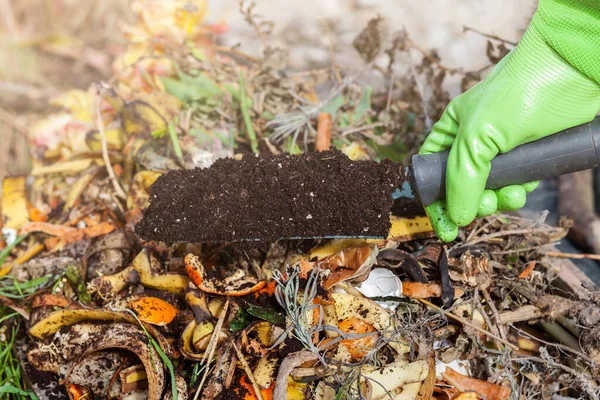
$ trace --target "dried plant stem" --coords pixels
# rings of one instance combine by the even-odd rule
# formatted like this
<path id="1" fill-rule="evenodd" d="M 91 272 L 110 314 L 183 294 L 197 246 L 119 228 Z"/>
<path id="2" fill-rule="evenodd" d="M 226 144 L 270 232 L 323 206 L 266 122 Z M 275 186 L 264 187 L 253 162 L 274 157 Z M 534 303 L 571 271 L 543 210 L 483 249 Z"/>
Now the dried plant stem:
<path id="1" fill-rule="evenodd" d="M 374 123 L 358 127 L 350 129 L 347 130 L 342 133 L 342 136 L 346 136 L 355 133 L 361 132 L 367 130 L 373 129 L 379 127 L 385 126 L 385 124 L 381 122 L 378 122 Z"/>
<path id="2" fill-rule="evenodd" d="M 169 135 L 174 151 L 176 157 L 179 163 L 183 166 L 184 162 L 183 153 L 180 145 L 175 126 L 177 122 L 172 121 L 168 123 L 167 128 Z"/>
<path id="3" fill-rule="evenodd" d="M 429 106 L 426 94 L 415 68 L 410 51 L 408 51 L 409 65 L 411 74 L 414 80 L 420 96 L 421 100 L 421 107 L 423 108 L 423 112 L 425 119 L 425 124 L 426 132 L 430 132 L 433 124 L 428 110 Z"/>
<path id="4" fill-rule="evenodd" d="M 484 308 L 481 303 L 481 302 L 477 301 L 476 303 L 476 307 L 483 317 L 486 323 L 486 324 L 492 332 L 494 334 L 499 336 L 499 334 L 498 327 L 492 324 L 492 322 Z M 500 343 L 496 341 L 495 340 L 496 344 L 500 347 Z"/>
<path id="5" fill-rule="evenodd" d="M 253 153 L 259 154 L 257 138 L 253 127 L 252 122 L 249 111 L 249 106 L 247 101 L 247 97 L 245 89 L 245 83 L 242 72 L 240 70 L 239 76 L 240 98 L 240 107 L 243 119 L 251 147 Z"/>
<path id="6" fill-rule="evenodd" d="M 595 367 L 597 363 L 592 359 L 585 354 L 570 347 L 566 345 L 558 343 L 553 343 L 545 341 L 535 336 L 530 334 L 523 330 L 517 327 L 510 323 L 510 326 L 522 335 L 528 338 L 544 344 L 549 346 L 553 346 L 563 351 L 572 353 L 581 358 L 587 362 L 593 367 Z"/>
<path id="7" fill-rule="evenodd" d="M 581 352 L 581 347 L 577 339 L 568 331 L 564 328 L 557 322 L 543 322 L 543 320 L 540 324 L 547 333 L 556 340 L 561 343 L 567 346 L 576 351 Z"/>
<path id="8" fill-rule="evenodd" d="M 423 303 L 428 306 L 461 323 L 464 325 L 476 330 L 481 333 L 507 346 L 516 351 L 520 349 L 515 345 L 503 339 L 498 336 L 479 327 L 473 324 L 465 319 L 454 314 L 450 312 L 446 312 L 444 310 L 428 301 L 423 299 L 418 299 Z"/>
<path id="9" fill-rule="evenodd" d="M 555 252 L 550 251 L 548 252 L 543 252 L 542 254 L 549 257 L 563 258 L 580 259 L 584 259 L 599 260 L 600 262 L 600 255 L 594 254 L 588 254 L 584 253 L 584 254 L 569 253 Z"/>
<path id="10" fill-rule="evenodd" d="M 210 363 L 213 357 L 217 347 L 218 339 L 220 333 L 228 310 L 229 304 L 229 297 L 224 305 L 214 330 L 206 351 L 203 357 L 202 362 Z M 207 364 L 202 378 L 195 395 L 194 400 L 198 399 L 204 384 L 209 374 L 210 369 Z"/>
<path id="11" fill-rule="evenodd" d="M 510 45 L 515 46 L 517 45 L 517 43 L 512 41 L 507 40 L 495 35 L 485 33 L 474 28 L 469 27 L 467 26 L 463 26 L 463 32 L 466 32 L 471 31 L 485 37 L 490 39 L 497 40 Z"/>
<path id="12" fill-rule="evenodd" d="M 463 246 L 473 245 L 482 242 L 488 241 L 491 239 L 507 236 L 520 235 L 531 234 L 538 233 L 536 234 L 547 232 L 557 231 L 561 228 L 549 227 L 537 227 L 532 227 L 520 229 L 508 230 L 496 232 L 482 237 L 477 238 L 471 241 L 464 244 Z"/>
<path id="13" fill-rule="evenodd" d="M 454 386 L 455 389 L 462 393 L 463 392 L 465 392 L 465 390 L 462 386 L 452 378 L 449 376 L 444 372 L 441 374 L 445 381 L 449 383 L 450 385 Z"/>
<path id="14" fill-rule="evenodd" d="M 253 373 L 243 355 L 234 342 L 231 343 L 236 353 L 237 357 L 246 373 L 252 385 L 255 392 L 255 395 L 258 400 L 264 400 L 260 391 L 260 387 L 257 382 L 253 374 Z"/>
<path id="15" fill-rule="evenodd" d="M 502 324 L 508 324 L 510 323 L 527 321 L 539 318 L 543 315 L 539 308 L 533 305 L 526 305 L 513 311 L 508 311 L 503 313 L 499 315 L 500 320 Z"/>
<path id="16" fill-rule="evenodd" d="M 463 73 L 463 69 L 459 68 L 452 68 L 444 66 L 440 62 L 437 58 L 431 56 L 430 53 L 411 40 L 407 38 L 407 44 L 412 48 L 416 50 L 426 59 L 434 65 L 445 71 L 450 74 Z"/>
<path id="17" fill-rule="evenodd" d="M 584 390 L 590 395 L 590 398 L 596 400 L 600 400 L 600 394 L 597 390 L 597 385 L 586 375 L 564 365 L 549 359 L 538 357 L 530 356 L 532 357 L 515 358 L 511 360 L 515 362 L 524 361 L 531 361 L 551 366 L 562 370 L 576 377 L 585 384 L 582 388 Z"/>
<path id="18" fill-rule="evenodd" d="M 499 313 L 494 303 L 488 290 L 484 289 L 482 293 L 488 305 L 492 311 L 495 320 L 497 324 L 500 336 L 504 339 L 506 339 L 506 332 L 505 332 L 503 324 L 500 318 Z"/>
<path id="19" fill-rule="evenodd" d="M 100 106 L 101 98 L 98 94 L 96 103 L 97 123 L 97 127 L 101 137 L 102 154 L 108 174 L 114 189 L 117 195 L 122 199 L 126 199 L 127 195 L 126 194 L 120 185 L 117 179 L 111 164 L 110 159 L 108 152 L 106 137 L 102 117 Z"/>

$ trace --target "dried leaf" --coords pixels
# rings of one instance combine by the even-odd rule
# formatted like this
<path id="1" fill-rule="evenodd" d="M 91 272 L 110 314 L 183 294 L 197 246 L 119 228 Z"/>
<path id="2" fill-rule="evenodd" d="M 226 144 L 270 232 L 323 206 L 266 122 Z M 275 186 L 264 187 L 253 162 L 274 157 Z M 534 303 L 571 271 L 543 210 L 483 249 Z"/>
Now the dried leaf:
<path id="1" fill-rule="evenodd" d="M 387 34 L 386 28 L 383 17 L 379 16 L 370 20 L 367 25 L 354 40 L 353 43 L 354 48 L 358 51 L 363 60 L 368 63 L 374 60 L 381 51 Z"/>

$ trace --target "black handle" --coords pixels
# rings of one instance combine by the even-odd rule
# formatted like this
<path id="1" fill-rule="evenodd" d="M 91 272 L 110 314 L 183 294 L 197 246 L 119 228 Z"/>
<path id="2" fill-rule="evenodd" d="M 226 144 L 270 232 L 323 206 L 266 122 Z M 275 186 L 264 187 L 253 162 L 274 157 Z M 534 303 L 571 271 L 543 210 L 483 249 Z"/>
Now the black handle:
<path id="1" fill-rule="evenodd" d="M 517 147 L 509 152 L 496 156 L 491 163 L 491 172 L 486 185 L 486 189 L 495 189 L 510 185 L 532 182 L 592 168 L 600 165 L 600 116 L 593 121 Z M 412 161 L 416 191 L 422 204 L 426 206 L 439 199 L 445 198 L 445 181 L 448 152 L 413 156 Z"/>

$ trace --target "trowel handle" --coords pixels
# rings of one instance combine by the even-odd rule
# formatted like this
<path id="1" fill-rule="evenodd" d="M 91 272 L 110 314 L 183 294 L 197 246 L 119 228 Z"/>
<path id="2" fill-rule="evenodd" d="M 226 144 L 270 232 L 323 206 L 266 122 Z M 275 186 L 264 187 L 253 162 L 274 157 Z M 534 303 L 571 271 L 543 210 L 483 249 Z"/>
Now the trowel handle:
<path id="1" fill-rule="evenodd" d="M 491 171 L 486 185 L 486 189 L 495 189 L 510 185 L 532 182 L 592 168 L 600 165 L 600 116 L 593 121 L 517 147 L 509 152 L 501 154 L 494 158 L 491 163 Z M 439 199 L 445 198 L 445 189 L 446 165 L 449 152 L 413 156 L 412 162 L 416 191 L 423 205 L 427 206 Z"/>

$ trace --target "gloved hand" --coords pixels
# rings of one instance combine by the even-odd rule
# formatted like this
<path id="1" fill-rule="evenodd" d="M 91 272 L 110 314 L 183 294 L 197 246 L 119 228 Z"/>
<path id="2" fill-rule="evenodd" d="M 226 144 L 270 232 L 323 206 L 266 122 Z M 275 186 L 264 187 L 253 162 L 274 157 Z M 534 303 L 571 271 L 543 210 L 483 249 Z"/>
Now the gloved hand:
<path id="1" fill-rule="evenodd" d="M 499 153 L 507 152 L 517 146 L 592 120 L 600 108 L 600 84 L 575 68 L 549 46 L 532 24 L 512 53 L 508 54 L 482 82 L 451 101 L 439 121 L 435 124 L 420 151 L 422 155 L 450 149 L 447 167 L 446 186 L 446 201 L 438 201 L 425 209 L 439 238 L 445 241 L 453 241 L 458 235 L 458 226 L 466 226 L 477 217 L 490 215 L 498 210 L 504 211 L 517 210 L 525 205 L 527 193 L 536 188 L 537 183 L 510 186 L 494 191 L 484 189 L 490 170 L 490 161 Z"/>

